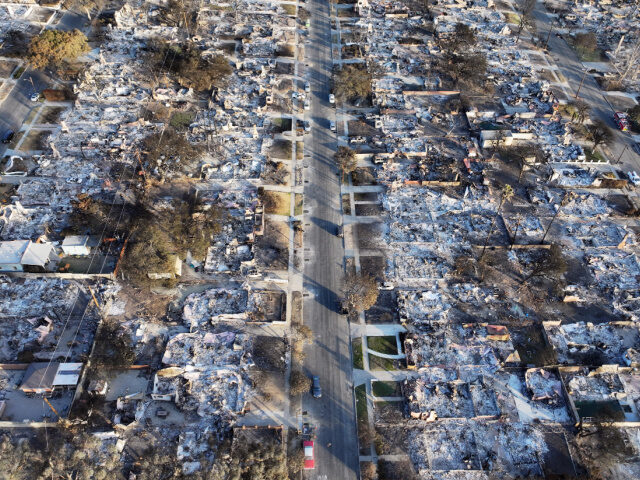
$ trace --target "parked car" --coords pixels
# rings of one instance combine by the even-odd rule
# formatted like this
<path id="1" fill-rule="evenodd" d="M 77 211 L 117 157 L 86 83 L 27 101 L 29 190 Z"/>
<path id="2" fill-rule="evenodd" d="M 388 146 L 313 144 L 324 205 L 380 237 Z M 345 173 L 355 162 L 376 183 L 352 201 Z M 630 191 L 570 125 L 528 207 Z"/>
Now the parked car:
<path id="1" fill-rule="evenodd" d="M 317 376 L 313 376 L 312 381 L 313 379 L 312 390 L 312 394 L 314 398 L 320 398 L 322 397 L 322 393 L 320 385 L 319 377 Z"/>
<path id="2" fill-rule="evenodd" d="M 304 102 L 304 108 L 305 110 L 309 110 L 310 108 L 310 103 L 309 99 L 306 99 Z"/>
<path id="3" fill-rule="evenodd" d="M 640 176 L 634 171 L 627 173 L 627 176 L 634 186 L 636 186 L 640 185 Z"/>
<path id="4" fill-rule="evenodd" d="M 637 142 L 633 144 L 632 147 L 635 152 L 640 155 L 640 143 L 637 143 Z"/>
<path id="5" fill-rule="evenodd" d="M 15 134 L 16 133 L 12 130 L 9 130 L 4 132 L 1 138 L 2 143 L 7 144 L 14 138 Z"/>
<path id="6" fill-rule="evenodd" d="M 379 284 L 378 289 L 381 290 L 393 290 L 394 288 L 394 284 L 390 282 L 383 282 Z"/>
<path id="7" fill-rule="evenodd" d="M 304 124 L 304 130 L 305 132 L 309 132 L 311 129 L 310 123 L 309 121 L 305 121 Z"/>
<path id="8" fill-rule="evenodd" d="M 343 227 L 342 225 L 338 225 L 336 231 L 336 236 L 340 238 L 344 237 L 343 236 Z"/>
<path id="9" fill-rule="evenodd" d="M 40 98 L 40 93 L 35 92 L 30 96 L 30 100 L 33 102 L 37 102 Z"/>
<path id="10" fill-rule="evenodd" d="M 334 121 L 330 121 L 330 130 L 334 132 L 336 132 L 336 123 Z"/>
<path id="11" fill-rule="evenodd" d="M 311 470 L 315 468 L 314 448 L 314 444 L 313 440 L 303 440 L 304 460 L 304 470 Z"/>
<path id="12" fill-rule="evenodd" d="M 335 104 L 335 96 L 334 94 L 330 94 L 329 97 L 329 103 L 331 104 Z"/>
<path id="13" fill-rule="evenodd" d="M 308 82 L 306 82 L 304 88 L 305 92 L 309 93 L 310 91 L 310 83 Z"/>

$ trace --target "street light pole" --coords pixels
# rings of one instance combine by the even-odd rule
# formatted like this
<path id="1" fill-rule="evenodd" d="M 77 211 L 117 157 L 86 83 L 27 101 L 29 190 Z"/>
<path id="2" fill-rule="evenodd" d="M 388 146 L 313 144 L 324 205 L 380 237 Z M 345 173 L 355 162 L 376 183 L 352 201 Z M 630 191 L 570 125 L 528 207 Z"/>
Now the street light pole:
<path id="1" fill-rule="evenodd" d="M 574 98 L 577 99 L 578 99 L 579 94 L 584 82 L 587 72 L 588 71 L 584 70 L 582 78 L 579 86 L 578 89 Z"/>

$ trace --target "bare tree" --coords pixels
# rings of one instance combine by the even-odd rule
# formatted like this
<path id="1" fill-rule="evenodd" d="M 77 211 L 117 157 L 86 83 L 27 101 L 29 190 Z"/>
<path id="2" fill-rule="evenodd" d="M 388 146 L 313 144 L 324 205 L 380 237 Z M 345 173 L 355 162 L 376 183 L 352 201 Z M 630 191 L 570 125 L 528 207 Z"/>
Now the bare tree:
<path id="1" fill-rule="evenodd" d="M 536 31 L 536 27 L 535 18 L 533 14 L 534 8 L 535 10 L 536 0 L 520 0 L 517 5 L 517 9 L 520 11 L 517 34 L 516 43 L 519 41 L 522 31 L 526 28 L 534 32 Z"/>
<path id="2" fill-rule="evenodd" d="M 523 285 L 535 277 L 543 276 L 548 277 L 557 277 L 563 274 L 567 271 L 567 263 L 562 253 L 561 247 L 556 244 L 552 244 L 549 249 L 542 250 L 542 252 L 534 262 L 531 273 L 522 281 L 522 285 Z"/>
<path id="3" fill-rule="evenodd" d="M 365 275 L 353 273 L 346 274 L 344 285 L 344 295 L 343 306 L 350 312 L 362 312 L 367 310 L 373 306 L 376 302 L 378 297 L 378 287 L 375 278 L 369 275 Z"/>
<path id="4" fill-rule="evenodd" d="M 357 163 L 356 152 L 348 147 L 343 146 L 339 146 L 336 153 L 334 157 L 337 165 L 343 175 L 352 173 L 356 169 Z"/>
<path id="5" fill-rule="evenodd" d="M 502 190 L 500 198 L 500 202 L 497 210 L 494 216 L 488 233 L 485 239 L 481 255 L 479 259 L 478 263 L 481 263 L 485 255 L 489 240 L 493 233 L 494 228 L 498 217 L 500 215 L 505 201 L 510 199 L 514 193 L 512 188 L 510 184 L 505 184 Z"/>
<path id="6" fill-rule="evenodd" d="M 579 124 L 583 124 L 591 109 L 590 105 L 586 102 L 580 99 L 570 103 L 570 106 L 573 107 L 572 117 L 572 121 L 575 121 Z"/>
<path id="7" fill-rule="evenodd" d="M 613 141 L 614 137 L 613 131 L 610 129 L 604 121 L 600 119 L 596 119 L 591 125 L 587 126 L 587 139 L 593 143 L 593 151 L 600 145 L 607 145 Z"/>

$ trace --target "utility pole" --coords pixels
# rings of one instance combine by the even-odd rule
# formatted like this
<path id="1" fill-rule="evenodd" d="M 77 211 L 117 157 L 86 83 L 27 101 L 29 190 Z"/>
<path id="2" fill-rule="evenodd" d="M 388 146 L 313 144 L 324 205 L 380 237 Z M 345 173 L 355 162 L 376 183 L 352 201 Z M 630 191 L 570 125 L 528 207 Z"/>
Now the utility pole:
<path id="1" fill-rule="evenodd" d="M 546 50 L 547 48 L 551 33 L 552 33 L 554 27 L 553 24 L 552 24 L 549 31 L 544 45 L 543 50 Z"/>
<path id="2" fill-rule="evenodd" d="M 587 72 L 588 71 L 584 70 L 582 78 L 579 86 L 578 89 L 574 98 L 577 99 L 578 99 L 579 94 L 584 82 Z"/>
<path id="3" fill-rule="evenodd" d="M 622 157 L 628 148 L 628 144 L 627 146 L 626 144 L 623 150 L 616 161 L 616 164 L 619 164 L 622 158 Z"/>

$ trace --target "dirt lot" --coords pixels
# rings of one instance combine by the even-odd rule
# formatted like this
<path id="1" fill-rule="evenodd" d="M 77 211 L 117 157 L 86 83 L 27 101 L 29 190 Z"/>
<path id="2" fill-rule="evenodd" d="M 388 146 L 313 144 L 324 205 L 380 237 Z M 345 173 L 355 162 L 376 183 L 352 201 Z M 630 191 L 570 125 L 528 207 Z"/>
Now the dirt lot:
<path id="1" fill-rule="evenodd" d="M 352 174 L 352 184 L 355 186 L 368 186 L 377 184 L 374 173 L 374 169 L 370 168 L 357 168 Z"/>
<path id="2" fill-rule="evenodd" d="M 289 225 L 285 222 L 274 221 L 267 219 L 265 223 L 265 234 L 257 239 L 255 257 L 257 263 L 264 268 L 276 270 L 285 270 L 288 268 L 289 248 L 289 234 L 290 230 Z"/>
<path id="3" fill-rule="evenodd" d="M 265 213 L 270 214 L 289 216 L 290 210 L 291 194 L 289 193 L 264 190 L 259 190 L 259 196 L 264 205 Z"/>
<path id="4" fill-rule="evenodd" d="M 355 212 L 356 216 L 376 216 L 380 215 L 383 211 L 381 204 L 376 204 L 370 203 L 372 204 L 355 204 Z"/>
<path id="5" fill-rule="evenodd" d="M 66 110 L 66 107 L 47 106 L 42 109 L 38 118 L 38 123 L 43 124 L 56 124 L 59 122 L 61 114 Z"/>
<path id="6" fill-rule="evenodd" d="M 382 241 L 382 230 L 383 226 L 382 223 L 360 223 L 355 226 L 359 249 L 367 249 L 378 248 Z"/>
<path id="7" fill-rule="evenodd" d="M 1 60 L 0 63 L 0 78 L 9 78 L 11 74 L 15 68 L 18 64 L 18 62 L 6 60 Z"/>
<path id="8" fill-rule="evenodd" d="M 361 136 L 366 137 L 370 137 L 375 136 L 382 135 L 382 132 L 374 127 L 374 126 L 360 120 L 353 120 L 348 122 L 348 133 L 349 137 Z"/>
<path id="9" fill-rule="evenodd" d="M 52 133 L 50 130 L 31 130 L 28 134 L 26 138 L 21 145 L 20 148 L 21 151 L 44 150 L 48 148 L 47 139 Z"/>

